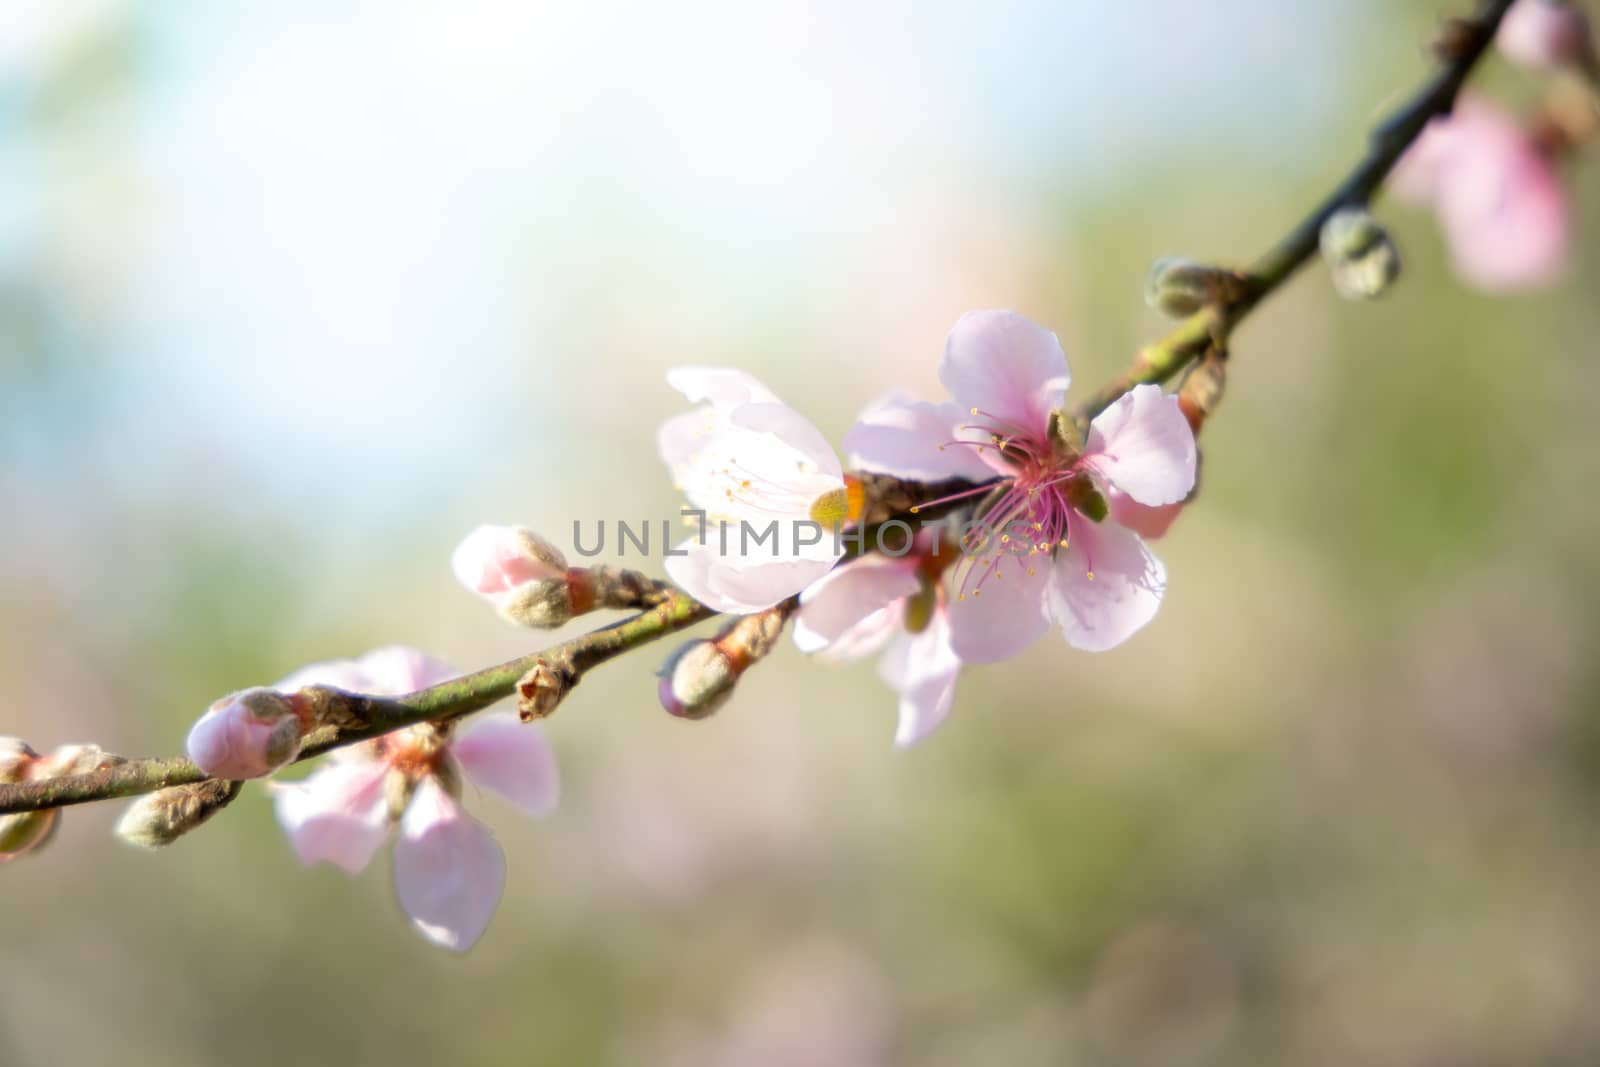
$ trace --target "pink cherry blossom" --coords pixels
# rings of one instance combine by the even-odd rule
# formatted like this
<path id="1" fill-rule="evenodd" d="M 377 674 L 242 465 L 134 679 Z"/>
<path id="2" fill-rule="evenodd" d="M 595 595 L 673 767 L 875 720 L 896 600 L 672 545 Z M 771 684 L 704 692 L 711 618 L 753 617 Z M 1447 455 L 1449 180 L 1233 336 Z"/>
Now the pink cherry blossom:
<path id="1" fill-rule="evenodd" d="M 1051 413 L 1061 407 L 1070 377 L 1065 356 L 1055 335 L 1015 312 L 981 310 L 961 318 L 949 338 L 940 375 L 953 397 L 956 425 L 900 402 L 876 406 L 846 437 L 846 447 L 863 468 L 894 474 L 975 479 L 974 456 L 989 473 L 999 497 L 986 511 L 949 612 L 951 649 L 961 662 L 991 662 L 1011 657 L 1056 624 L 1074 647 L 1095 651 L 1116 647 L 1153 618 L 1166 588 L 1165 570 L 1136 533 L 1112 516 L 1096 522 L 1093 500 L 1122 497 L 1136 507 L 1165 510 L 1180 505 L 1194 485 L 1197 453 L 1193 433 L 1176 400 L 1151 384 L 1135 387 L 1095 418 L 1081 447 L 1051 432 Z M 1169 516 L 1137 512 L 1141 525 Z M 962 496 L 995 492 L 989 483 Z"/>
<path id="2" fill-rule="evenodd" d="M 1548 151 L 1512 116 L 1483 98 L 1463 95 L 1452 115 L 1434 120 L 1397 166 L 1391 186 L 1400 199 L 1433 206 L 1458 273 L 1470 284 L 1487 291 L 1508 291 L 1545 285 L 1559 279 L 1568 264 L 1573 224 L 1571 198 Z"/>
<path id="3" fill-rule="evenodd" d="M 669 419 L 658 430 L 658 447 L 675 480 L 694 507 L 706 513 L 706 523 L 669 556 L 664 564 L 672 579 L 701 602 L 721 612 L 745 614 L 763 610 L 802 590 L 833 567 L 843 551 L 834 531 L 848 519 L 848 494 L 837 455 L 818 430 L 751 376 L 733 369 L 679 368 L 670 372 L 667 381 L 700 407 Z"/>
<path id="4" fill-rule="evenodd" d="M 1593 46 L 1589 22 L 1584 12 L 1577 4 L 1552 0 L 1518 0 L 1507 13 L 1497 35 L 1496 44 L 1509 59 L 1531 70 L 1540 71 L 1593 60 Z"/>
<path id="5" fill-rule="evenodd" d="M 427 723 L 332 752 L 322 767 L 300 783 L 274 785 L 275 811 L 299 860 L 308 865 L 327 861 L 353 874 L 365 868 L 397 822 L 401 829 L 395 846 L 394 875 L 397 897 L 420 933 L 432 943 L 460 952 L 472 947 L 486 928 L 503 893 L 504 855 L 490 831 L 467 813 L 458 800 L 462 779 L 497 793 L 531 816 L 552 811 L 559 797 L 559 776 L 553 754 L 536 724 L 523 724 L 510 712 L 477 716 L 458 731 Z M 450 679 L 456 673 L 445 665 L 412 649 L 388 648 L 357 660 L 309 666 L 292 677 L 299 685 L 328 684 L 381 695 L 400 695 Z"/>
<path id="6" fill-rule="evenodd" d="M 852 660 L 887 648 L 879 666 L 881 678 L 899 694 L 899 719 L 894 741 L 896 747 L 906 748 L 926 738 L 950 713 L 961 662 L 952 648 L 947 594 L 941 576 L 959 553 L 947 545 L 939 552 L 928 533 L 923 533 L 905 556 L 868 555 L 837 568 L 803 591 L 793 633 L 797 647 L 827 659 Z"/>

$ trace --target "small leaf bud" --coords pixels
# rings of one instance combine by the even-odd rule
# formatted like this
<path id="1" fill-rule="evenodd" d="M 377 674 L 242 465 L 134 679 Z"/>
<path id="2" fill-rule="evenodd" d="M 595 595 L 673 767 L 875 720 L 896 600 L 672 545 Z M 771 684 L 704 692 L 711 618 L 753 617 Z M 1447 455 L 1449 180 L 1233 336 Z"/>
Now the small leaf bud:
<path id="1" fill-rule="evenodd" d="M 1320 236 L 1321 251 L 1330 271 L 1335 288 L 1346 300 L 1370 300 L 1381 296 L 1400 275 L 1400 256 L 1387 231 L 1363 207 L 1347 207 L 1332 215 L 1323 227 Z"/>
<path id="2" fill-rule="evenodd" d="M 153 849 L 169 845 L 179 837 L 200 826 L 234 799 L 242 787 L 240 782 L 221 779 L 212 780 L 160 790 L 141 797 L 128 807 L 116 825 L 115 832 L 122 840 L 139 847 Z"/>
<path id="3" fill-rule="evenodd" d="M 1145 297 L 1147 305 L 1167 316 L 1177 318 L 1186 317 L 1206 307 L 1226 305 L 1243 297 L 1246 282 L 1238 272 L 1180 257 L 1164 257 L 1154 263 L 1147 278 Z"/>

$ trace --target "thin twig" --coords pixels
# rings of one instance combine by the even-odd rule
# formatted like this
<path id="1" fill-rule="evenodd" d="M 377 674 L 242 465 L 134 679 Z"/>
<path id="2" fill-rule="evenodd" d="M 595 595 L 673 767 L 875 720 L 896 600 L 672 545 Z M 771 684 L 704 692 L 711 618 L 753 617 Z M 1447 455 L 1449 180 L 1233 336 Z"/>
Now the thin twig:
<path id="1" fill-rule="evenodd" d="M 1323 225 L 1343 207 L 1365 205 L 1377 192 L 1398 161 L 1432 119 L 1450 112 L 1465 80 L 1492 43 L 1502 19 L 1515 0 L 1485 0 L 1475 17 L 1457 22 L 1453 52 L 1436 73 L 1412 97 L 1376 127 L 1366 155 L 1326 199 L 1248 270 L 1243 293 L 1223 307 L 1203 309 L 1179 323 L 1167 336 L 1140 349 L 1130 367 L 1087 400 L 1073 414 L 1083 422 L 1091 419 L 1140 383 L 1166 382 L 1216 341 L 1224 341 L 1236 325 L 1315 255 Z"/>

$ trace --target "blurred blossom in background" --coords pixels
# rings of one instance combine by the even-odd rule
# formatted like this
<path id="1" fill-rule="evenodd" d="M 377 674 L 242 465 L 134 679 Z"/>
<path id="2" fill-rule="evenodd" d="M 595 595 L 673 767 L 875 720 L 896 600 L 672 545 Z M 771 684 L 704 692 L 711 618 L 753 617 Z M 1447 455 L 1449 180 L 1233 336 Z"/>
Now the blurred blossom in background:
<path id="1" fill-rule="evenodd" d="M 1046 639 L 1011 668 L 969 671 L 949 724 L 920 749 L 893 752 L 894 702 L 867 664 L 832 671 L 786 650 L 746 678 L 734 703 L 707 723 L 674 722 L 656 707 L 650 653 L 599 671 L 548 726 L 567 780 L 563 808 L 538 824 L 487 807 L 510 871 L 502 909 L 472 955 L 447 958 L 410 934 L 379 863 L 360 879 L 298 866 L 259 789 L 164 855 L 134 854 L 109 838 L 119 804 L 74 810 L 49 851 L 5 868 L 0 1064 L 559 1063 L 741 1065 L 1018 1064 L 1583 1064 L 1600 1044 L 1589 995 L 1600 978 L 1592 889 L 1600 866 L 1600 621 L 1595 396 L 1600 173 L 1593 158 L 1570 173 L 1584 225 L 1571 275 L 1545 291 L 1492 300 L 1461 285 L 1428 218 L 1377 204 L 1406 251 L 1407 277 L 1381 304 L 1343 306 L 1315 267 L 1240 331 L 1228 403 L 1206 429 L 1206 491 L 1160 548 L 1173 579 L 1161 618 L 1119 651 L 1091 658 Z M 1145 267 L 1163 253 L 1246 260 L 1288 227 L 1344 171 L 1376 114 L 1420 78 L 1436 3 L 1130 3 L 504 4 L 11 0 L 0 6 L 0 580 L 0 730 L 44 747 L 89 740 L 128 754 L 176 752 L 192 719 L 219 694 L 395 641 L 480 666 L 532 648 L 451 581 L 449 549 L 478 522 L 526 523 L 568 548 L 572 520 L 673 515 L 678 501 L 651 443 L 656 423 L 680 406 L 662 376 L 675 363 L 727 363 L 756 374 L 835 437 L 885 388 L 933 396 L 944 334 L 966 309 L 1012 306 L 1060 333 L 1079 383 L 1097 384 L 1163 327 L 1140 303 Z M 1538 91 L 1531 77 L 1491 58 L 1479 84 L 1515 109 Z"/>

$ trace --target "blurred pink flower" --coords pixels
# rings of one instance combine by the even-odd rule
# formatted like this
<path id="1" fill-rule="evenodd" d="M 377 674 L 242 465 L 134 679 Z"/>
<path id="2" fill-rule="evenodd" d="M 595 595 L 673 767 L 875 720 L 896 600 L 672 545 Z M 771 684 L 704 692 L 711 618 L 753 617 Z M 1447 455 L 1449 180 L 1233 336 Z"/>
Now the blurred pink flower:
<path id="1" fill-rule="evenodd" d="M 1459 275 L 1470 284 L 1487 291 L 1505 291 L 1542 286 L 1558 279 L 1567 266 L 1572 226 L 1570 196 L 1548 151 L 1511 115 L 1482 98 L 1464 94 L 1451 115 L 1435 119 L 1396 167 L 1391 186 L 1401 200 L 1433 206 Z"/>
<path id="2" fill-rule="evenodd" d="M 679 368 L 668 373 L 668 382 L 701 407 L 666 420 L 658 431 L 658 447 L 675 480 L 693 505 L 706 513 L 705 527 L 677 547 L 682 554 L 668 556 L 665 565 L 670 577 L 699 601 L 719 611 L 743 614 L 763 610 L 802 590 L 833 567 L 843 550 L 832 529 L 848 519 L 848 495 L 837 455 L 818 430 L 751 376 L 735 369 Z M 756 538 L 772 526 L 776 540 Z"/>
<path id="3" fill-rule="evenodd" d="M 1497 46 L 1511 60 L 1532 70 L 1541 71 L 1592 60 L 1593 46 L 1589 22 L 1583 10 L 1576 4 L 1549 0 L 1518 0 L 1505 16 L 1496 39 Z"/>
<path id="4" fill-rule="evenodd" d="M 504 888 L 504 854 L 488 829 L 465 811 L 458 798 L 463 777 L 500 795 L 531 816 L 552 811 L 559 797 L 559 778 L 554 756 L 536 724 L 523 724 L 510 712 L 477 716 L 458 733 L 427 723 L 332 752 L 323 766 L 302 782 L 273 785 L 276 814 L 298 858 L 308 866 L 324 860 L 354 874 L 366 867 L 397 821 L 400 832 L 394 854 L 394 882 L 400 903 L 424 937 L 441 947 L 464 952 L 478 940 L 493 916 Z M 387 648 L 357 660 L 309 666 L 292 677 L 299 685 L 328 684 L 381 695 L 400 695 L 450 679 L 456 672 L 439 662 L 411 649 Z"/>
<path id="5" fill-rule="evenodd" d="M 900 695 L 895 747 L 905 748 L 922 740 L 944 721 L 950 711 L 961 662 L 952 647 L 947 595 L 942 578 L 959 553 L 947 545 L 935 552 L 930 535 L 922 534 L 904 557 L 871 554 L 837 568 L 803 591 L 792 635 L 800 650 L 836 660 L 854 660 L 888 647 L 879 665 L 880 677 Z"/>
<path id="6" fill-rule="evenodd" d="M 1055 335 L 1015 312 L 983 311 L 966 314 L 950 333 L 940 373 L 955 406 L 886 404 L 869 410 L 845 441 L 863 468 L 920 477 L 981 478 L 980 469 L 999 478 L 1002 494 L 984 515 L 982 538 L 970 541 L 957 601 L 950 609 L 951 647 L 962 662 L 994 662 L 1018 653 L 1056 622 L 1074 647 L 1098 652 L 1118 645 L 1152 619 L 1165 592 L 1165 570 L 1134 531 L 1109 518 L 1096 522 L 1088 513 L 1096 494 L 1119 493 L 1149 509 L 1181 504 L 1194 485 L 1197 452 L 1193 433 L 1176 400 L 1151 384 L 1136 387 L 1092 420 L 1087 440 L 1077 446 L 1051 433 L 1052 413 L 1061 407 L 1070 378 L 1065 355 Z"/>

